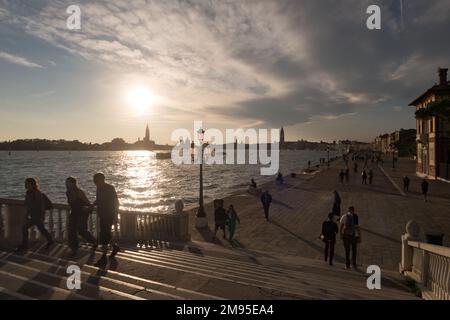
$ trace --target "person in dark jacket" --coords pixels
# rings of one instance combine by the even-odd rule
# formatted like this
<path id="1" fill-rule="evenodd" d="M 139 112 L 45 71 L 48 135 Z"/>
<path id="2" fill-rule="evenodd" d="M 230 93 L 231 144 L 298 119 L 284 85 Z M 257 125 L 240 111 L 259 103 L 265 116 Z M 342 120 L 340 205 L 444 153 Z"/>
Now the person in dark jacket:
<path id="1" fill-rule="evenodd" d="M 345 181 L 347 185 L 349 182 L 349 173 L 350 171 L 348 167 L 347 167 L 345 171 Z"/>
<path id="2" fill-rule="evenodd" d="M 68 230 L 68 240 L 71 251 L 71 255 L 75 256 L 79 247 L 78 242 L 78 234 L 82 236 L 87 242 L 93 245 L 92 249 L 95 251 L 97 247 L 97 241 L 88 230 L 87 226 L 89 215 L 92 211 L 90 202 L 83 191 L 77 185 L 77 180 L 72 177 L 66 178 L 66 194 L 69 205 L 71 209 L 69 217 Z"/>
<path id="3" fill-rule="evenodd" d="M 44 225 L 46 207 L 46 203 L 50 203 L 48 199 L 41 191 L 38 184 L 37 180 L 33 178 L 27 178 L 25 181 L 26 194 L 25 199 L 25 204 L 27 211 L 26 221 L 22 229 L 22 243 L 16 251 L 26 250 L 28 247 L 29 232 L 29 228 L 36 226 L 40 233 L 46 238 L 47 242 L 45 249 L 48 249 L 54 242 L 52 237 Z"/>
<path id="4" fill-rule="evenodd" d="M 119 252 L 120 248 L 114 240 L 112 236 L 112 226 L 117 224 L 118 220 L 119 206 L 119 202 L 115 187 L 105 182 L 105 176 L 101 173 L 94 174 L 93 180 L 97 188 L 96 199 L 93 205 L 97 207 L 97 216 L 98 214 L 100 228 L 99 241 L 103 248 L 103 255 L 99 263 L 100 264 L 106 261 L 106 257 L 108 244 L 111 244 L 112 248 L 110 257 L 113 258 Z"/>
<path id="5" fill-rule="evenodd" d="M 361 176 L 362 178 L 362 184 L 367 184 L 367 174 L 365 168 L 362 172 Z"/>
<path id="6" fill-rule="evenodd" d="M 335 189 L 333 193 L 334 195 L 334 199 L 332 211 L 333 215 L 340 217 L 341 213 L 341 199 L 339 194 Z"/>
<path id="7" fill-rule="evenodd" d="M 423 179 L 421 186 L 422 192 L 422 193 L 424 197 L 425 203 L 427 200 L 427 196 L 428 192 L 429 184 L 426 179 Z"/>
<path id="8" fill-rule="evenodd" d="M 341 170 L 339 174 L 340 182 L 342 185 L 344 182 L 345 174 L 344 170 Z"/>
<path id="9" fill-rule="evenodd" d="M 269 211 L 272 200 L 272 196 L 270 194 L 268 190 L 266 190 L 261 196 L 261 200 L 263 207 L 266 220 L 269 221 Z"/>
<path id="10" fill-rule="evenodd" d="M 228 217 L 226 212 L 223 206 L 223 200 L 215 200 L 214 203 L 215 210 L 214 214 L 215 220 L 215 231 L 214 235 L 216 236 L 218 230 L 222 228 L 223 234 L 223 238 L 227 240 L 226 233 L 226 226 Z"/>
<path id="11" fill-rule="evenodd" d="M 334 250 L 336 241 L 336 234 L 339 232 L 337 224 L 333 220 L 334 214 L 329 212 L 327 221 L 323 222 L 322 227 L 321 238 L 325 244 L 325 249 L 324 254 L 325 262 L 329 262 L 329 265 L 333 265 Z"/>
<path id="12" fill-rule="evenodd" d="M 373 177 L 374 175 L 373 170 L 370 170 L 368 174 L 369 182 L 370 185 L 372 185 L 373 181 Z"/>
<path id="13" fill-rule="evenodd" d="M 233 205 L 230 205 L 228 211 L 227 215 L 228 215 L 227 221 L 228 221 L 229 236 L 229 240 L 232 241 L 235 233 L 237 223 L 241 224 L 240 223 L 240 219 L 238 216 L 236 211 L 235 210 Z"/>
<path id="14" fill-rule="evenodd" d="M 404 176 L 403 179 L 403 191 L 404 191 L 408 192 L 409 190 L 410 180 L 408 176 Z"/>

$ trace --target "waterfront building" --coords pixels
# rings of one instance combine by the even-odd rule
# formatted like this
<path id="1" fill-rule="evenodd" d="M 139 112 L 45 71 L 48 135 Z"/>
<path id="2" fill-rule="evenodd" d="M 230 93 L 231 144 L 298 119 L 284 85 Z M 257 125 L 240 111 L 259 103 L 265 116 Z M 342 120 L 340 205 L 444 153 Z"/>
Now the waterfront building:
<path id="1" fill-rule="evenodd" d="M 438 178 L 450 180 L 450 84 L 447 79 L 447 75 L 448 69 L 439 68 L 439 82 L 430 88 L 410 103 L 410 106 L 414 106 L 416 110 L 417 144 L 417 153 L 416 170 L 417 174 L 433 178 Z"/>

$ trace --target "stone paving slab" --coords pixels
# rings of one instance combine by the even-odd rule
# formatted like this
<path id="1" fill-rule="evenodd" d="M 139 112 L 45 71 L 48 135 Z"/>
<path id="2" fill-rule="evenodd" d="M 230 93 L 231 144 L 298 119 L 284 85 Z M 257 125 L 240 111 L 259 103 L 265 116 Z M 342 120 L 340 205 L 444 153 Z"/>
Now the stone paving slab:
<path id="1" fill-rule="evenodd" d="M 424 231 L 439 231 L 447 235 L 444 239 L 444 244 L 448 246 L 450 242 L 450 200 L 447 196 L 450 185 L 439 181 L 430 181 L 430 201 L 425 203 L 416 189 L 420 179 L 415 176 L 411 160 L 401 159 L 395 172 L 390 170 L 385 161 L 385 172 L 391 176 L 392 180 L 398 183 L 405 173 L 411 177 L 411 192 L 403 197 L 375 164 L 369 163 L 369 167 L 374 173 L 373 185 L 361 185 L 360 172 L 356 173 L 351 170 L 349 184 L 340 184 L 338 177 L 339 170 L 345 166 L 341 159 L 328 168 L 323 166 L 317 175 L 286 179 L 286 186 L 281 187 L 271 183 L 268 187 L 272 194 L 274 201 L 271 209 L 270 222 L 265 221 L 259 198 L 248 194 L 240 194 L 225 198 L 225 205 L 233 204 L 241 219 L 241 223 L 238 227 L 235 241 L 231 243 L 221 238 L 221 231 L 218 232 L 218 238 L 213 238 L 213 210 L 211 204 L 206 205 L 210 229 L 200 231 L 195 229 L 193 211 L 191 221 L 192 239 L 196 241 L 206 241 L 228 248 L 257 250 L 284 255 L 291 255 L 322 260 L 323 244 L 318 238 L 322 224 L 331 208 L 333 199 L 332 190 L 338 190 L 342 199 L 342 214 L 351 205 L 355 206 L 360 218 L 360 224 L 363 230 L 363 241 L 360 246 L 358 263 L 365 265 L 376 264 L 385 269 L 398 270 L 401 248 L 400 236 L 404 233 L 406 223 L 413 218 L 421 225 Z M 336 263 L 343 264 L 344 251 L 342 243 L 339 239 L 336 246 Z M 359 167 L 363 168 L 363 163 L 359 161 Z M 349 163 L 351 169 L 354 163 Z"/>

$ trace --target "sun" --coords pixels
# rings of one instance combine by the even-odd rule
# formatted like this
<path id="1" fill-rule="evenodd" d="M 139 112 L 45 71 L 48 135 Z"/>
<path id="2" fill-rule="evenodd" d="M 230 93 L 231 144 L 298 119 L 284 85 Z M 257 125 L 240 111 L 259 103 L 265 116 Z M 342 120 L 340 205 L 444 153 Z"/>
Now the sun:
<path id="1" fill-rule="evenodd" d="M 146 111 L 153 105 L 157 102 L 157 97 L 151 89 L 144 86 L 135 86 L 128 89 L 126 96 L 126 100 L 129 107 L 133 108 L 137 112 L 142 113 Z"/>

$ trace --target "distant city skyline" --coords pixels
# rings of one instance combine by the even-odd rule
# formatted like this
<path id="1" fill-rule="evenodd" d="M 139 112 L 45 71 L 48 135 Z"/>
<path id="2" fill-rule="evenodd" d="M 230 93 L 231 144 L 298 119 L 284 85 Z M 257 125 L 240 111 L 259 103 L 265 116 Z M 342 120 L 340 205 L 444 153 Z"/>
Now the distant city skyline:
<path id="1" fill-rule="evenodd" d="M 66 8 L 73 3 L 63 0 L 38 0 L 24 6 L 16 1 L 0 0 L 0 141 L 28 138 L 62 139 L 98 143 L 120 137 L 129 142 L 137 141 L 148 122 L 154 140 L 162 144 L 174 144 L 170 139 L 172 131 L 178 128 L 193 129 L 193 120 L 201 120 L 210 128 L 285 128 L 285 140 L 328 141 L 350 139 L 369 142 L 382 133 L 415 127 L 414 110 L 408 105 L 421 91 L 435 83 L 437 67 L 449 67 L 450 43 L 442 39 L 442 30 L 450 30 L 450 1 L 391 0 L 378 4 L 382 10 L 382 30 L 370 31 L 365 27 L 366 9 L 373 2 L 368 0 L 328 1 L 284 1 L 230 2 L 140 1 L 126 2 L 115 0 L 84 1 L 79 4 L 82 14 L 81 31 L 69 31 L 66 26 Z"/>

